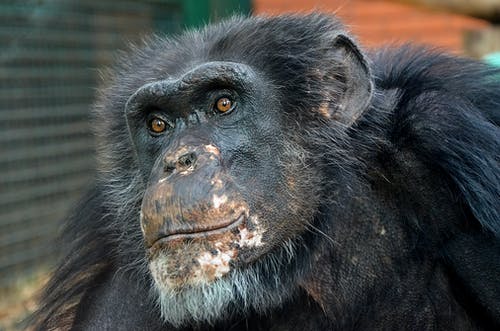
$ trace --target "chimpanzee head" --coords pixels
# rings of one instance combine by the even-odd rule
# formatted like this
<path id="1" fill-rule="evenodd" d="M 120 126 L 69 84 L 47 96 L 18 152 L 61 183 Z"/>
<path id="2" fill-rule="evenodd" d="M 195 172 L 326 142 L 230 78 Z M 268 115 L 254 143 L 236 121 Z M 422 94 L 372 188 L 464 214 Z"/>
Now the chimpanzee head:
<path id="1" fill-rule="evenodd" d="M 301 17 L 235 19 L 195 32 L 189 32 L 174 40 L 157 40 L 129 59 L 111 91 L 114 121 L 122 124 L 123 109 L 129 136 L 107 136 L 105 146 L 114 146 L 114 150 L 102 148 L 103 159 L 113 162 L 115 187 L 125 182 L 136 183 L 134 188 L 120 186 L 120 191 L 135 189 L 141 202 L 140 216 L 132 220 L 140 224 L 147 253 L 148 264 L 165 318 L 176 326 L 185 320 L 212 321 L 230 312 L 230 306 L 263 310 L 291 295 L 301 268 L 299 255 L 307 252 L 304 236 L 320 209 L 326 186 L 323 180 L 326 166 L 324 139 L 331 139 L 332 146 L 369 105 L 372 87 L 371 77 L 364 58 L 338 22 L 331 18 L 312 16 Z M 104 103 L 100 108 L 101 114 L 110 111 Z"/>

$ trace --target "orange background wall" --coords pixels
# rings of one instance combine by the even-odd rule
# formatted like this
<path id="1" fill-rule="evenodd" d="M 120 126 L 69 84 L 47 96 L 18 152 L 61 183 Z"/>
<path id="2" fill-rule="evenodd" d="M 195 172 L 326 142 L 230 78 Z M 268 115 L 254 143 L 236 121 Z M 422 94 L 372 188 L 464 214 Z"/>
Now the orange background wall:
<path id="1" fill-rule="evenodd" d="M 364 46 L 369 47 L 389 43 L 403 43 L 408 41 L 437 46 L 456 53 L 463 53 L 462 33 L 467 30 L 481 29 L 489 24 L 484 21 L 464 16 L 431 11 L 417 7 L 389 1 L 369 0 L 326 0 L 322 1 L 314 0 L 253 0 L 254 13 L 277 14 L 287 12 L 305 12 L 313 10 L 319 10 L 337 14 L 357 37 Z"/>

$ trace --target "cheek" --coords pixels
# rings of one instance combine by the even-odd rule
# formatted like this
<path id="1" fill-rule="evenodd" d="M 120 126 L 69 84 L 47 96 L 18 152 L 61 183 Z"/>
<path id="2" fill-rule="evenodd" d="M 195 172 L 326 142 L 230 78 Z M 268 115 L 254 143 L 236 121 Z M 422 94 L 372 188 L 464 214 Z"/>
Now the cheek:
<path id="1" fill-rule="evenodd" d="M 316 208 L 314 196 L 316 187 L 305 182 L 302 182 L 303 178 L 298 178 L 295 172 L 289 174 L 282 170 L 278 164 L 267 169 L 264 167 L 259 168 L 263 173 L 255 171 L 252 176 L 235 179 L 239 185 L 239 191 L 248 205 L 251 215 L 254 215 L 262 229 L 270 229 L 263 234 L 264 246 L 258 249 L 258 254 L 265 254 L 269 251 L 301 234 L 306 230 L 307 224 L 311 222 Z"/>
<path id="2" fill-rule="evenodd" d="M 282 182 L 283 177 L 282 175 L 283 171 L 280 160 L 282 154 L 281 150 L 280 141 L 275 137 L 262 137 L 259 135 L 255 141 L 246 141 L 238 145 L 234 144 L 227 152 L 224 156 L 225 164 L 234 181 L 244 190 L 254 190 L 258 192 L 264 192 L 277 186 Z"/>
<path id="3" fill-rule="evenodd" d="M 313 220 L 319 207 L 318 201 L 321 201 L 322 189 L 321 172 L 307 159 L 307 155 L 300 147 L 292 146 L 282 146 L 281 150 L 268 159 L 270 163 L 264 163 L 254 174 L 250 179 L 249 185 L 243 185 L 242 194 L 250 207 L 253 215 L 258 215 L 263 226 L 272 229 L 266 236 L 266 243 L 270 245 L 281 244 L 285 241 L 301 234 Z"/>

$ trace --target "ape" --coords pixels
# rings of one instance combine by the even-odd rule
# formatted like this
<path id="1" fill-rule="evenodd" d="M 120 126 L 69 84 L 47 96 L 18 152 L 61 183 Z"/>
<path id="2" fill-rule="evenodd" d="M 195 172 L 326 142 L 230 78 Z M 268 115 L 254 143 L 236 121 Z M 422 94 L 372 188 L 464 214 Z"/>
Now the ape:
<path id="1" fill-rule="evenodd" d="M 337 19 L 317 13 L 303 16 L 236 18 L 170 39 L 153 38 L 122 60 L 96 105 L 94 126 L 98 142 L 99 173 L 93 188 L 68 220 L 64 235 L 67 253 L 47 286 L 34 318 L 35 329 L 118 330 L 457 330 L 494 329 L 500 327 L 500 74 L 477 62 L 408 46 L 377 51 L 366 57 Z"/>

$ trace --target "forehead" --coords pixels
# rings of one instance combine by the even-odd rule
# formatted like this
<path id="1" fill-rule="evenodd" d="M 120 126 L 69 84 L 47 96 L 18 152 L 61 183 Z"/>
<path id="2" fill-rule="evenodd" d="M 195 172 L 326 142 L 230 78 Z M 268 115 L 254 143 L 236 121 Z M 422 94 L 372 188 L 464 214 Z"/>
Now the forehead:
<path id="1" fill-rule="evenodd" d="M 205 62 L 214 61 L 230 61 L 243 63 L 257 67 L 266 67 L 283 63 L 286 58 L 290 63 L 294 58 L 306 60 L 310 58 L 310 54 L 322 48 L 331 33 L 342 29 L 340 23 L 332 17 L 321 15 L 310 15 L 308 16 L 290 16 L 270 18 L 257 17 L 251 18 L 244 18 L 238 17 L 216 24 L 210 25 L 200 30 L 188 31 L 171 39 L 162 40 L 158 43 L 152 43 L 152 48 L 156 48 L 153 52 L 153 61 L 162 66 L 172 75 L 184 72 Z"/>
<path id="2" fill-rule="evenodd" d="M 112 103 L 117 112 L 121 111 L 128 98 L 143 85 L 163 80 L 178 79 L 195 68 L 214 61 L 240 63 L 246 65 L 256 72 L 262 80 L 271 84 L 280 92 L 275 97 L 286 96 L 285 102 L 291 106 L 304 103 L 304 99 L 312 97 L 304 94 L 311 89 L 311 80 L 317 80 L 317 75 L 313 75 L 315 68 L 323 68 L 332 59 L 325 59 L 328 53 L 326 49 L 330 47 L 332 33 L 342 28 L 336 20 L 324 15 L 311 15 L 270 18 L 236 18 L 198 30 L 188 31 L 178 36 L 169 38 L 153 37 L 129 56 L 123 58 L 117 66 L 111 86 L 106 92 L 110 97 L 106 102 Z"/>

